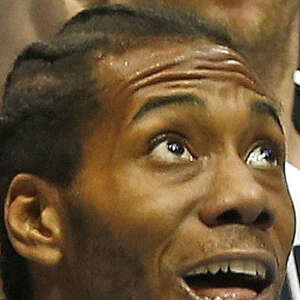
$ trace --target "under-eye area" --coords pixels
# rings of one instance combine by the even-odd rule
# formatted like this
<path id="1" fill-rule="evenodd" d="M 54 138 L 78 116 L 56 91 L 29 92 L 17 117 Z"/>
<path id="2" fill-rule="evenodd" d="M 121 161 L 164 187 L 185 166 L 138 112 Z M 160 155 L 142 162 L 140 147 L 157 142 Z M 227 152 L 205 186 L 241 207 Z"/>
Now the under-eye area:
<path id="1" fill-rule="evenodd" d="M 182 286 L 187 293 L 195 299 L 201 300 L 228 299 L 239 299 L 239 293 L 235 294 L 235 290 L 244 291 L 249 294 L 256 295 L 261 294 L 265 289 L 271 285 L 274 280 L 274 272 L 272 267 L 264 263 L 250 259 L 248 260 L 240 260 L 224 261 L 216 263 L 212 263 L 201 265 L 195 268 L 183 275 Z M 211 294 L 217 294 L 219 289 L 221 296 L 211 296 Z M 214 289 L 214 293 L 210 291 Z"/>

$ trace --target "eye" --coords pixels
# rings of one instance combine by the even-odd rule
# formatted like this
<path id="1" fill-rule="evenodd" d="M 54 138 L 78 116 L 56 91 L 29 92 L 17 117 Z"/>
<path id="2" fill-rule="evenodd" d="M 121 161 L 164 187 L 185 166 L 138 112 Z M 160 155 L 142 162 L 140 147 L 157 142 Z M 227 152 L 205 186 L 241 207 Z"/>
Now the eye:
<path id="1" fill-rule="evenodd" d="M 184 142 L 166 137 L 164 137 L 164 139 L 155 143 L 156 145 L 150 154 L 153 159 L 163 162 L 172 163 L 188 162 L 192 162 L 194 159 L 193 155 L 192 155 Z"/>
<path id="2" fill-rule="evenodd" d="M 262 169 L 266 169 L 271 168 L 278 165 L 278 161 L 276 153 L 271 147 L 265 146 L 256 146 L 250 153 L 247 158 L 246 161 L 247 164 L 252 166 L 253 168 Z"/>

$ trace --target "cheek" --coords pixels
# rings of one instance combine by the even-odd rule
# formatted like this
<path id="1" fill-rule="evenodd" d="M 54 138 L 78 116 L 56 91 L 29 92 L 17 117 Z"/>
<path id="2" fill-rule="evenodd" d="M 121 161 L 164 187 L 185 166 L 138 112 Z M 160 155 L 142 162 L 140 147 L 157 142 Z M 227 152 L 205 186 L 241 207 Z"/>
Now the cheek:
<path id="1" fill-rule="evenodd" d="M 149 264 L 157 266 L 159 259 L 167 244 L 172 238 L 180 226 L 191 205 L 190 201 L 186 199 L 187 192 L 173 186 L 172 187 L 162 182 L 161 178 L 156 178 L 154 174 L 141 169 L 133 165 L 128 164 L 123 169 L 120 165 L 116 168 L 100 182 L 97 187 L 91 187 L 87 196 L 89 200 L 88 206 L 94 213 L 96 219 L 100 219 L 102 223 L 107 225 L 109 230 L 114 237 L 128 253 L 132 253 L 141 264 Z"/>
<path id="2" fill-rule="evenodd" d="M 95 224 L 98 228 L 96 233 L 94 228 L 90 228 L 90 234 L 86 235 L 84 243 L 79 243 L 78 253 L 78 257 L 76 264 L 76 270 L 79 271 L 79 278 L 78 282 L 83 282 L 84 287 L 89 293 L 89 297 L 81 297 L 87 299 L 98 299 L 99 295 L 104 299 L 145 299 L 150 298 L 142 296 L 146 288 L 145 284 L 146 280 L 146 275 L 143 265 L 139 263 L 139 258 L 125 248 L 120 240 L 116 238 L 109 228 L 102 224 Z"/>
<path id="3" fill-rule="evenodd" d="M 287 200 L 281 204 L 277 211 L 277 221 L 275 227 L 277 229 L 280 242 L 281 245 L 285 253 L 289 253 L 290 249 L 293 239 L 295 231 L 295 215 L 293 206 L 291 201 L 288 195 L 286 195 L 285 199 Z"/>
<path id="4" fill-rule="evenodd" d="M 99 176 L 97 180 L 90 180 L 80 192 L 80 200 L 76 209 L 80 213 L 81 225 L 81 236 L 77 233 L 78 241 L 73 262 L 78 268 L 79 277 L 78 282 L 86 282 L 88 290 L 92 292 L 96 291 L 104 295 L 109 295 L 104 299 L 118 299 L 123 286 L 127 286 L 127 291 L 134 291 L 138 296 L 133 297 L 122 294 L 122 299 L 151 299 L 149 287 L 158 286 L 161 259 L 165 249 L 181 222 L 182 216 L 182 198 L 175 193 L 170 194 L 168 189 L 162 187 L 159 182 L 147 174 L 139 172 L 138 168 L 127 167 L 123 169 L 120 165 L 118 168 L 111 168 L 111 174 L 105 172 L 105 179 Z"/>
<path id="5" fill-rule="evenodd" d="M 116 181 L 118 185 L 113 190 L 113 197 L 110 205 L 114 206 L 114 214 L 110 216 L 114 227 L 113 231 L 118 233 L 130 249 L 134 251 L 138 251 L 143 253 L 154 251 L 162 246 L 180 223 L 181 217 L 181 206 L 179 196 L 162 186 L 156 181 L 144 174 L 140 174 L 136 169 L 133 173 L 136 176 L 132 176 L 123 174 L 122 178 L 126 178 L 125 182 L 117 178 Z M 113 207 L 108 208 L 109 212 Z"/>
<path id="6" fill-rule="evenodd" d="M 68 213 L 73 215 L 70 226 L 69 239 L 65 249 L 65 260 L 70 267 L 69 272 L 69 280 L 74 282 L 73 287 L 77 287 L 76 298 L 82 291 L 83 295 L 79 299 L 99 299 L 99 295 L 104 299 L 110 300 L 119 299 L 150 299 L 149 295 L 145 296 L 148 292 L 146 283 L 147 279 L 146 271 L 140 258 L 140 254 L 132 251 L 128 246 L 130 241 L 134 241 L 133 236 L 125 236 L 131 233 L 126 223 L 122 224 L 124 218 L 119 214 L 123 211 L 116 206 L 115 215 L 112 202 L 112 209 L 107 211 L 108 205 L 101 205 L 98 197 L 99 195 L 96 191 L 95 193 L 85 194 L 84 203 L 80 197 L 73 202 L 73 206 Z M 114 200 L 113 198 L 107 199 L 105 200 Z"/>

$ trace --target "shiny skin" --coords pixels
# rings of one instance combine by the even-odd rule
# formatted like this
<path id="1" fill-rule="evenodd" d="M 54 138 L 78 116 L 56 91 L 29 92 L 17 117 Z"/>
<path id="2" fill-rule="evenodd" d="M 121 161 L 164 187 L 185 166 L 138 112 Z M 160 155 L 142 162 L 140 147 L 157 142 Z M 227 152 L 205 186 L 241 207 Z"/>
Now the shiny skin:
<path id="1" fill-rule="evenodd" d="M 66 234 L 64 259 L 70 284 L 69 293 L 74 292 L 74 299 L 160 299 L 189 299 L 178 283 L 184 271 L 196 264 L 219 257 L 225 253 L 227 257 L 238 255 L 253 257 L 267 257 L 276 262 L 275 279 L 265 299 L 277 300 L 284 277 L 286 260 L 290 250 L 294 232 L 294 213 L 286 187 L 283 168 L 284 154 L 284 137 L 280 126 L 269 115 L 252 112 L 250 107 L 254 101 L 270 102 L 239 55 L 226 48 L 201 40 L 182 43 L 155 41 L 141 49 L 132 49 L 123 54 L 105 55 L 94 53 L 89 57 L 95 64 L 93 76 L 99 83 L 99 100 L 102 104 L 101 116 L 89 121 L 83 129 L 83 159 L 80 171 L 74 180 L 73 191 L 76 197 L 66 197 L 66 205 L 76 222 L 71 222 L 67 213 L 64 225 Z M 138 111 L 154 97 L 165 97 L 179 94 L 194 98 L 196 102 L 187 102 L 165 105 L 150 110 L 135 118 Z M 263 161 L 265 167 L 261 168 L 247 160 L 254 148 L 261 145 L 267 147 L 276 153 L 276 161 Z M 165 147 L 166 142 L 176 142 L 185 148 L 185 155 L 175 155 Z M 236 210 L 241 218 L 224 222 L 220 216 L 231 210 Z M 263 210 L 270 219 L 257 224 L 256 220 Z"/>

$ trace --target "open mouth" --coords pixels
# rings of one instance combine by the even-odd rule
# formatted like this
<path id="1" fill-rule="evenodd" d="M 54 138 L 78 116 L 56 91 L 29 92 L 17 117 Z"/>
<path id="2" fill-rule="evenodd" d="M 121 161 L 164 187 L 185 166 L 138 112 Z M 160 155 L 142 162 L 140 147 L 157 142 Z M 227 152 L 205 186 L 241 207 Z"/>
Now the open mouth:
<path id="1" fill-rule="evenodd" d="M 267 288 L 271 285 L 274 280 L 274 265 L 252 259 L 235 260 L 216 262 L 204 264 L 196 267 L 190 270 L 183 275 L 182 286 L 185 291 L 195 300 L 254 300 Z"/>

